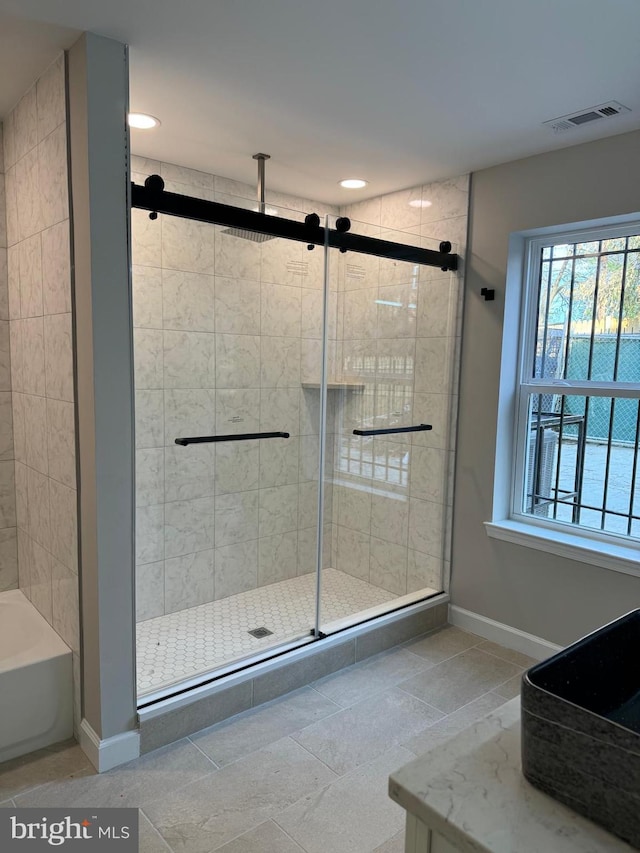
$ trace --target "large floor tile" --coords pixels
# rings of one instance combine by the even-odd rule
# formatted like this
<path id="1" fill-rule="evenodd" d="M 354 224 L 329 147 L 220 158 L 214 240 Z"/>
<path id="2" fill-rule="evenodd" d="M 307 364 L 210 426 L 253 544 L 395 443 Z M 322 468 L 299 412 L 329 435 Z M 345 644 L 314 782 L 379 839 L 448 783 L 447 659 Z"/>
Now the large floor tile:
<path id="1" fill-rule="evenodd" d="M 336 778 L 334 773 L 290 738 L 285 738 L 222 769 L 212 776 L 196 782 L 156 800 L 145 809 L 147 815 L 176 853 L 208 853 L 272 817 L 302 797 L 307 796 L 329 784 Z"/>
<path id="2" fill-rule="evenodd" d="M 402 831 L 388 841 L 377 847 L 375 849 L 372 853 L 404 853 L 405 849 L 405 833 Z"/>
<path id="3" fill-rule="evenodd" d="M 91 766 L 87 756 L 74 741 L 50 747 L 0 764 L 0 800 L 13 797 L 28 790 L 55 780 L 71 776 L 81 770 L 90 770 Z"/>
<path id="4" fill-rule="evenodd" d="M 348 707 L 372 695 L 395 685 L 399 682 L 424 669 L 431 664 L 421 658 L 402 649 L 392 649 L 312 683 L 312 687 L 342 707 Z"/>
<path id="5" fill-rule="evenodd" d="M 483 641 L 476 647 L 479 649 L 508 661 L 522 668 L 528 668 L 539 662 L 527 655 L 492 642 L 488 641 Z"/>
<path id="6" fill-rule="evenodd" d="M 441 718 L 441 712 L 400 690 L 393 688 L 378 694 L 308 727 L 294 736 L 295 740 L 320 759 L 340 776 L 380 755 L 394 745 L 423 730 Z"/>
<path id="7" fill-rule="evenodd" d="M 303 849 L 272 821 L 268 821 L 217 849 L 218 853 L 304 853 Z"/>
<path id="8" fill-rule="evenodd" d="M 480 642 L 480 638 L 453 626 L 446 626 L 433 634 L 410 641 L 402 647 L 432 664 L 437 664 L 474 646 Z"/>
<path id="9" fill-rule="evenodd" d="M 151 823 L 142 810 L 139 810 L 139 853 L 171 853 L 171 849 L 164 840 L 157 830 Z"/>
<path id="10" fill-rule="evenodd" d="M 92 773 L 84 776 L 53 782 L 17 797 L 18 806 L 73 807 L 93 806 L 106 807 L 137 807 L 156 800 L 168 792 L 218 772 L 216 766 L 191 743 L 183 740 L 102 774 Z"/>
<path id="11" fill-rule="evenodd" d="M 520 672 L 520 668 L 499 658 L 475 649 L 470 649 L 442 662 L 408 680 L 401 683 L 401 688 L 445 713 L 451 713 L 476 698 L 496 687 Z"/>
<path id="12" fill-rule="evenodd" d="M 200 749 L 220 766 L 225 766 L 252 752 L 299 730 L 339 710 L 339 706 L 310 688 L 306 687 L 266 704 L 243 713 L 233 719 L 219 723 L 194 735 L 190 738 Z"/>
<path id="13" fill-rule="evenodd" d="M 0 802 L 0 808 L 15 808 L 15 804 L 13 800 L 12 801 L 11 799 Z"/>
<path id="14" fill-rule="evenodd" d="M 275 817 L 276 823 L 280 826 L 309 853 L 369 853 L 382 843 L 396 835 L 404 825 L 405 811 L 388 798 L 388 775 L 411 760 L 412 753 L 401 747 L 393 747 L 373 761 L 346 775 L 332 785 L 315 794 L 305 797 Z"/>
<path id="15" fill-rule="evenodd" d="M 504 699 L 494 693 L 487 693 L 443 718 L 424 731 L 404 741 L 402 745 L 419 756 L 424 754 L 478 721 L 504 703 Z"/>
<path id="16" fill-rule="evenodd" d="M 514 698 L 520 694 L 522 679 L 522 674 L 518 674 L 512 678 L 495 688 L 493 692 L 504 699 L 507 700 Z"/>

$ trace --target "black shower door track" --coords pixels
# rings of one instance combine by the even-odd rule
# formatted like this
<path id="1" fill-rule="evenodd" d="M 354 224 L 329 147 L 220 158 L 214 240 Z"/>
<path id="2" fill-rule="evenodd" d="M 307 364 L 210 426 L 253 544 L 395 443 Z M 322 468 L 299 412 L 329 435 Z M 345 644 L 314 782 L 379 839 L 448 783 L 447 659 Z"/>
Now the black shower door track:
<path id="1" fill-rule="evenodd" d="M 165 214 L 227 227 L 241 229 L 297 241 L 313 246 L 325 244 L 325 229 L 320 226 L 198 198 L 170 192 L 163 189 L 131 183 L 131 203 L 133 208 L 146 210 L 153 214 Z M 395 260 L 439 268 L 445 271 L 458 270 L 458 256 L 449 252 L 430 250 L 333 229 L 328 230 L 328 243 L 330 247 Z M 159 182 L 158 176 L 151 176 Z"/>

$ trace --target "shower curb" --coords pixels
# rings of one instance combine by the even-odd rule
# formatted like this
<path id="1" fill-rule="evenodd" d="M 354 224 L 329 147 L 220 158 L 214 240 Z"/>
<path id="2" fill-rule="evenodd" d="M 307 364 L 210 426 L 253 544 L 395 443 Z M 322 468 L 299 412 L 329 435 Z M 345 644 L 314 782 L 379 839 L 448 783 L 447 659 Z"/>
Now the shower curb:
<path id="1" fill-rule="evenodd" d="M 192 693 L 166 700 L 162 704 L 139 711 L 140 753 L 144 754 L 176 741 L 251 708 L 256 707 L 360 661 L 414 638 L 431 632 L 447 624 L 449 595 L 443 594 L 434 599 L 409 608 L 409 613 L 392 614 L 377 625 L 366 624 L 326 638 L 286 654 L 277 660 L 225 677 L 213 685 L 208 685 L 204 696 L 202 688 L 196 688 Z"/>

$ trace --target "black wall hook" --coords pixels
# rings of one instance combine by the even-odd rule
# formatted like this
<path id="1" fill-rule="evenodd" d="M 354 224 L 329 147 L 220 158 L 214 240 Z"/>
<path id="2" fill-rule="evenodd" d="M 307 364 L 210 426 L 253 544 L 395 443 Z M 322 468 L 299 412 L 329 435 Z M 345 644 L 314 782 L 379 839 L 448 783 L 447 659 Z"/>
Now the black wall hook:
<path id="1" fill-rule="evenodd" d="M 495 290 L 491 289 L 484 287 L 486 288 L 482 288 L 480 292 L 485 301 L 494 301 L 495 297 Z"/>

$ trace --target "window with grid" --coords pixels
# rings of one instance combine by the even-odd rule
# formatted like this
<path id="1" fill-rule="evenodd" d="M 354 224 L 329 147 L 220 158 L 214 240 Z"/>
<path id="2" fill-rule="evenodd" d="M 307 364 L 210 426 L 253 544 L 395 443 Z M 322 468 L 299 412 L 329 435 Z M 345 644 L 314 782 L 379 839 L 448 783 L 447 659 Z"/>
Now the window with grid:
<path id="1" fill-rule="evenodd" d="M 513 496 L 513 517 L 521 520 L 535 518 L 543 525 L 568 525 L 598 537 L 640 540 L 640 500 L 638 446 L 640 422 L 640 223 L 630 226 L 579 232 L 529 240 L 527 248 L 526 298 L 521 339 L 517 428 L 517 460 Z"/>

